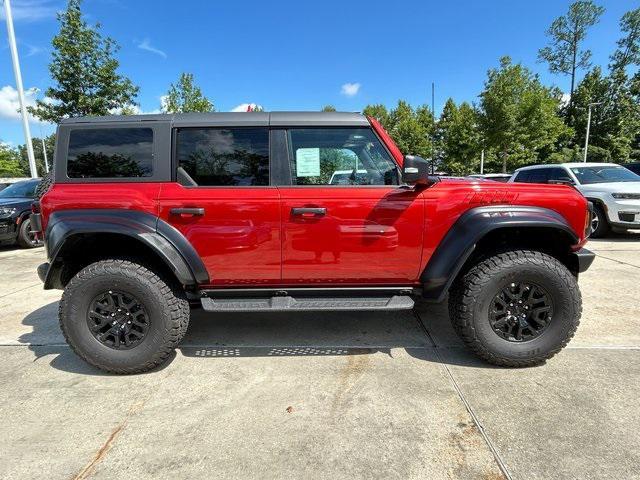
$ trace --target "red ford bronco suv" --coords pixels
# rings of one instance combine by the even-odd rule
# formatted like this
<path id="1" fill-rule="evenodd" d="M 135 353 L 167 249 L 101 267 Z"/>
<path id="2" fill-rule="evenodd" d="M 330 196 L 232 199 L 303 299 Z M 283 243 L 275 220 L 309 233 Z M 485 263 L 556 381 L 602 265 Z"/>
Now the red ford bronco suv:
<path id="1" fill-rule="evenodd" d="M 71 348 L 87 362 L 106 371 L 120 373 L 144 372 L 162 363 L 186 333 L 191 306 L 214 312 L 378 310 L 411 309 L 417 296 L 429 302 L 449 301 L 450 320 L 466 344 L 485 360 L 501 366 L 529 366 L 545 361 L 565 346 L 577 328 L 582 308 L 576 276 L 588 268 L 595 256 L 583 248 L 591 226 L 587 200 L 573 187 L 561 185 L 503 184 L 481 180 L 439 179 L 429 175 L 426 160 L 402 153 L 376 120 L 356 113 L 256 112 L 80 118 L 65 120 L 58 126 L 54 176 L 47 191 L 33 207 L 33 227 L 44 235 L 48 261 L 37 269 L 46 289 L 64 289 L 59 308 L 60 326 Z"/>

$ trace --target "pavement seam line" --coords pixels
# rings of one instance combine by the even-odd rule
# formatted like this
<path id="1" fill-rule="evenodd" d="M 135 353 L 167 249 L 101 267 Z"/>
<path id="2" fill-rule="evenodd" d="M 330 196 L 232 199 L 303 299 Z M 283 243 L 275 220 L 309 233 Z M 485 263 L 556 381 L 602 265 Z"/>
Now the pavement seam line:
<path id="1" fill-rule="evenodd" d="M 387 345 L 369 345 L 365 346 L 359 345 L 333 345 L 329 346 L 325 345 L 226 345 L 222 346 L 218 345 L 198 344 L 192 345 L 178 345 L 177 349 L 189 348 L 193 349 L 202 348 L 217 349 L 270 348 L 295 348 L 299 349 L 303 348 L 326 349 L 383 349 L 394 348 Z M 640 346 L 636 345 L 612 345 L 574 346 L 568 345 L 565 350 L 579 349 L 586 350 L 640 350 Z M 68 343 L 4 343 L 0 342 L 0 347 L 68 347 Z M 407 346 L 402 348 L 421 349 L 429 349 L 433 348 L 444 349 L 468 349 L 464 346 L 423 346 Z"/>
<path id="2" fill-rule="evenodd" d="M 508 480 L 513 480 L 505 464 L 493 443 L 486 432 L 483 425 L 465 396 L 448 366 L 440 355 L 438 346 L 428 330 L 421 320 L 418 314 L 413 310 L 414 316 L 419 326 L 432 344 L 435 355 L 439 363 L 442 365 L 448 376 L 452 385 L 473 421 L 492 454 L 499 468 L 504 476 Z"/>
<path id="3" fill-rule="evenodd" d="M 597 257 L 609 260 L 619 264 L 629 266 L 638 269 L 640 269 L 640 266 L 639 266 L 629 263 L 615 259 L 604 256 L 597 253 L 596 254 Z"/>
<path id="4" fill-rule="evenodd" d="M 1 295 L 0 294 L 0 298 L 4 298 L 11 295 L 22 292 L 23 291 L 40 285 L 42 284 L 38 283 L 36 284 L 30 285 L 20 289 Z"/>

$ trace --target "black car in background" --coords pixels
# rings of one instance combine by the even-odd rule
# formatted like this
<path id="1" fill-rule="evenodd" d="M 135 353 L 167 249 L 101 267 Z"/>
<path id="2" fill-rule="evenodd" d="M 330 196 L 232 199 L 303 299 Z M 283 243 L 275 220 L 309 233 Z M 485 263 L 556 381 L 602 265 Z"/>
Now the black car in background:
<path id="1" fill-rule="evenodd" d="M 30 220 L 31 210 L 31 205 L 34 199 L 36 189 L 41 180 L 38 179 L 27 180 L 16 182 L 3 189 L 0 193 L 0 243 L 16 243 L 24 248 L 30 248 L 41 246 L 42 242 L 32 233 Z"/>

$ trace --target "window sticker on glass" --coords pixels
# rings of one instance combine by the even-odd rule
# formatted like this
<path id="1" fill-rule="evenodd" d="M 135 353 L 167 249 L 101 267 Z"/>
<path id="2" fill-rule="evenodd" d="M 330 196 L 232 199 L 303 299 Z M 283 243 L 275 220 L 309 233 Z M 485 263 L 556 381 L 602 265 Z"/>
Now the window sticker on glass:
<path id="1" fill-rule="evenodd" d="M 296 173 L 297 177 L 305 177 L 320 176 L 320 148 L 300 148 L 296 150 Z"/>

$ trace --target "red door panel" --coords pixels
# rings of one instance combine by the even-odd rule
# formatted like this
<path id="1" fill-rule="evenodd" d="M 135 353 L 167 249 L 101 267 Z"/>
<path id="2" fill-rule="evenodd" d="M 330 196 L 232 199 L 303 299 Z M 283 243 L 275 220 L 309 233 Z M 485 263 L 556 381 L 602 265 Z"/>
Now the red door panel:
<path id="1" fill-rule="evenodd" d="M 424 216 L 424 204 L 422 196 L 414 191 L 395 187 L 279 187 L 281 195 L 283 231 L 283 284 L 294 284 L 412 284 L 416 282 L 419 275 L 421 257 Z M 299 208 L 324 210 L 298 210 Z"/>
<path id="2" fill-rule="evenodd" d="M 208 271 L 212 285 L 237 286 L 278 284 L 281 280 L 281 248 L 279 194 L 277 188 L 261 187 L 200 187 L 190 188 L 174 183 L 163 185 L 160 197 L 160 217 L 181 231 L 200 255 Z M 171 210 L 176 208 L 204 208 L 204 215 L 181 215 L 171 214 Z"/>

